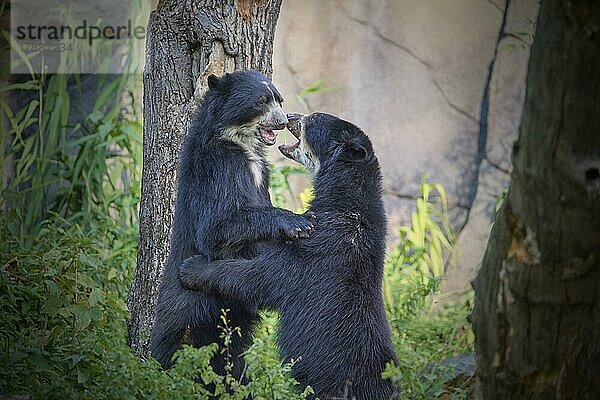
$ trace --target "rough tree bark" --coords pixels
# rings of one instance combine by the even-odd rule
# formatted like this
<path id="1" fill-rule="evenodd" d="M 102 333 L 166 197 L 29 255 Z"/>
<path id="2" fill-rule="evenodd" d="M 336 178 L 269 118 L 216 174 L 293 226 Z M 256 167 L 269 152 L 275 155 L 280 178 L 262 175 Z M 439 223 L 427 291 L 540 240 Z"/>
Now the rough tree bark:
<path id="1" fill-rule="evenodd" d="M 513 150 L 513 173 L 508 195 L 498 215 L 479 274 L 474 283 L 476 295 L 472 322 L 475 331 L 479 381 L 476 389 L 477 397 L 488 399 L 600 399 L 600 65 L 600 8 L 596 0 L 543 0 L 528 69 L 526 97 L 519 138 Z"/>
<path id="2" fill-rule="evenodd" d="M 185 0 L 161 0 L 150 16 L 147 29 L 146 60 L 144 75 L 144 157 L 140 214 L 140 231 L 138 257 L 134 279 L 128 297 L 128 305 L 131 315 L 129 322 L 129 344 L 142 358 L 148 354 L 148 338 L 154 316 L 155 304 L 163 267 L 169 251 L 177 181 L 178 155 L 190 118 L 206 86 L 206 77 L 212 73 L 219 75 L 238 69 L 257 69 L 270 76 L 272 72 L 272 53 L 274 32 L 282 0 L 223 0 L 219 1 Z"/>

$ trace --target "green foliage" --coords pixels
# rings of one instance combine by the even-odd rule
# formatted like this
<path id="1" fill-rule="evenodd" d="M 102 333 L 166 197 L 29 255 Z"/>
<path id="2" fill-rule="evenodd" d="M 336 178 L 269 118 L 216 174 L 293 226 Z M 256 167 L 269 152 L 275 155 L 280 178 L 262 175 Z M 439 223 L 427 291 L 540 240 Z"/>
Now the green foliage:
<path id="1" fill-rule="evenodd" d="M 285 207 L 286 203 L 286 195 L 292 198 L 295 196 L 289 181 L 290 176 L 305 176 L 305 171 L 302 166 L 294 165 L 290 165 L 276 166 L 272 164 L 270 166 L 270 188 L 272 204 L 276 207 Z"/>
<path id="2" fill-rule="evenodd" d="M 459 303 L 446 306 L 440 310 L 434 311 L 426 307 L 421 308 L 417 315 L 395 323 L 391 321 L 393 338 L 397 356 L 400 361 L 398 366 L 389 366 L 383 374 L 401 386 L 403 393 L 403 399 L 412 399 L 417 400 L 434 399 L 444 394 L 449 397 L 443 398 L 466 398 L 468 387 L 448 385 L 448 377 L 453 375 L 451 367 L 437 367 L 440 361 L 451 356 L 471 353 L 473 349 L 473 334 L 466 318 L 471 308 L 471 298 L 465 298 Z"/>
<path id="3" fill-rule="evenodd" d="M 437 290 L 439 281 L 444 275 L 444 268 L 447 261 L 453 254 L 453 245 L 455 238 L 447 219 L 447 198 L 445 190 L 441 185 L 422 181 L 420 188 L 420 195 L 416 200 L 416 210 L 411 214 L 411 226 L 404 226 L 399 229 L 399 240 L 391 254 L 386 258 L 384 273 L 384 283 L 383 287 L 387 310 L 392 321 L 400 321 L 412 316 L 417 315 L 426 303 L 428 295 Z M 434 202 L 429 199 L 434 193 L 438 193 L 438 203 Z"/>
<path id="4" fill-rule="evenodd" d="M 188 346 L 176 353 L 175 366 L 170 371 L 182 379 L 193 380 L 199 376 L 203 385 L 198 385 L 199 391 L 206 395 L 216 396 L 220 399 L 235 400 L 243 400 L 251 393 L 253 399 L 278 399 L 297 400 L 304 399 L 311 392 L 308 388 L 302 394 L 298 394 L 295 385 L 298 383 L 291 378 L 291 368 L 293 364 L 280 365 L 279 358 L 275 349 L 274 331 L 266 327 L 257 331 L 257 339 L 245 354 L 246 366 L 246 376 L 251 379 L 250 383 L 245 385 L 235 379 L 231 374 L 234 361 L 229 354 L 229 346 L 233 335 L 240 334 L 239 328 L 231 327 L 227 318 L 227 310 L 223 310 L 221 327 L 223 343 L 221 347 L 215 344 L 198 349 Z M 210 359 L 218 352 L 225 355 L 226 363 L 226 375 L 222 377 L 216 374 L 209 365 Z M 273 320 L 267 314 L 264 318 Z M 211 391 L 205 388 L 212 387 Z"/>
<path id="5" fill-rule="evenodd" d="M 206 399 L 209 393 L 205 384 L 214 384 L 210 394 L 217 393 L 221 399 L 241 399 L 251 392 L 254 399 L 304 399 L 306 395 L 296 393 L 295 382 L 290 375 L 291 365 L 281 366 L 275 348 L 275 329 L 265 327 L 257 333 L 258 339 L 247 353 L 247 373 L 253 380 L 249 386 L 242 385 L 230 376 L 220 377 L 212 371 L 208 361 L 217 352 L 227 352 L 227 344 L 236 330 L 223 320 L 223 343 L 196 349 L 187 347 L 177 353 L 175 366 L 168 371 L 162 371 L 157 363 L 151 360 L 141 363 L 126 344 L 126 319 L 128 315 L 125 300 L 135 264 L 135 232 L 129 228 L 124 229 L 110 219 L 104 220 L 97 229 L 83 233 L 80 228 L 57 216 L 44 223 L 39 236 L 33 243 L 25 244 L 5 228 L 9 214 L 3 214 L 0 228 L 0 321 L 0 396 L 27 394 L 36 399 L 140 399 Z M 201 376 L 202 384 L 194 382 L 196 376 Z"/>
<path id="6" fill-rule="evenodd" d="M 472 352 L 473 336 L 466 317 L 470 311 L 470 298 L 466 297 L 458 303 L 433 311 L 432 295 L 438 290 L 440 280 L 444 275 L 444 266 L 452 257 L 455 238 L 447 219 L 447 200 L 444 188 L 440 185 L 423 181 L 420 188 L 420 195 L 416 200 L 416 209 L 412 214 L 410 226 L 401 227 L 399 231 L 399 241 L 385 263 L 383 288 L 385 302 L 395 347 L 400 364 L 396 366 L 389 365 L 384 374 L 402 387 L 403 399 L 433 399 L 443 395 L 447 398 L 466 398 L 466 388 L 447 386 L 448 371 L 442 368 L 433 369 L 443 358 Z M 437 194 L 437 202 L 431 199 Z"/>
<path id="7" fill-rule="evenodd" d="M 399 231 L 399 242 L 388 260 L 388 267 L 394 266 L 398 268 L 405 266 L 414 266 L 425 281 L 429 281 L 429 273 L 434 278 L 443 277 L 446 256 L 452 256 L 452 249 L 455 238 L 447 219 L 447 197 L 445 189 L 441 185 L 422 181 L 420 188 L 420 194 L 416 201 L 416 209 L 411 216 L 411 226 L 401 227 Z M 440 202 L 436 203 L 430 200 L 431 195 L 436 193 Z"/>
<path id="8" fill-rule="evenodd" d="M 109 83 L 101 78 L 98 83 L 99 91 L 93 111 L 85 120 L 69 127 L 69 115 L 71 111 L 70 94 L 67 88 L 67 74 L 48 77 L 43 75 L 9 90 L 35 90 L 38 96 L 14 113 L 8 103 L 0 100 L 3 117 L 7 118 L 9 125 L 2 127 L 1 138 L 11 141 L 2 160 L 13 160 L 14 168 L 9 180 L 4 183 L 0 201 L 17 211 L 18 234 L 20 238 L 37 233 L 48 212 L 52 211 L 81 224 L 94 223 L 92 209 L 97 208 L 101 215 L 118 212 L 123 223 L 134 224 L 137 218 L 136 206 L 139 199 L 139 185 L 141 169 L 141 120 L 136 114 L 133 94 L 123 90 L 128 80 L 126 74 Z M 130 107 L 123 108 L 114 98 L 129 97 Z"/>
<path id="9" fill-rule="evenodd" d="M 299 197 L 301 205 L 299 212 L 306 212 L 310 206 L 311 201 L 314 199 L 314 187 L 309 185 L 299 194 Z"/>
<path id="10" fill-rule="evenodd" d="M 141 121 L 131 88 L 135 86 L 135 75 L 123 74 L 118 76 L 96 75 L 96 87 L 82 92 L 81 75 L 35 73 L 29 61 L 35 54 L 25 54 L 8 32 L 2 32 L 2 48 L 7 51 L 10 45 L 20 56 L 19 62 L 28 65 L 29 75 L 28 80 L 6 85 L 1 89 L 3 97 L 0 101 L 0 142 L 2 146 L 0 157 L 4 171 L 0 196 L 0 204 L 15 211 L 14 224 L 10 227 L 21 239 L 38 234 L 49 212 L 54 212 L 83 226 L 97 224 L 96 215 L 117 214 L 123 224 L 135 224 L 137 217 L 136 207 L 140 196 L 139 184 L 141 176 Z M 73 122 L 74 109 L 88 98 L 95 98 L 90 114 L 79 121 Z M 69 51 L 69 57 L 62 57 L 58 70 L 65 72 L 78 60 Z M 124 68 L 133 72 L 130 56 Z M 1 78 L 8 80 L 7 71 L 3 69 Z"/>
<path id="11" fill-rule="evenodd" d="M 93 385 L 91 378 L 101 373 L 103 359 L 116 348 L 125 346 L 124 340 L 126 333 L 124 321 L 127 315 L 124 297 L 135 255 L 130 244 L 125 252 L 118 251 L 128 233 L 114 225 L 98 231 L 84 234 L 75 226 L 70 226 L 60 219 L 44 223 L 36 242 L 28 249 L 14 236 L 2 229 L 2 262 L 4 266 L 0 278 L 0 312 L 3 323 L 0 335 L 0 346 L 2 350 L 1 375 L 3 391 L 10 393 L 35 393 L 41 397 L 72 397 L 72 391 Z M 117 252 L 108 256 L 107 250 L 114 244 Z"/>
<path id="12" fill-rule="evenodd" d="M 297 393 L 296 387 L 297 382 L 291 378 L 291 369 L 294 362 L 281 365 L 279 354 L 277 348 L 276 335 L 279 318 L 278 314 L 274 312 L 261 312 L 262 323 L 254 330 L 254 344 L 245 352 L 245 359 L 247 362 L 247 375 L 251 380 L 249 386 L 254 399 L 304 399 L 312 392 L 312 388 L 306 388 L 303 393 Z"/>

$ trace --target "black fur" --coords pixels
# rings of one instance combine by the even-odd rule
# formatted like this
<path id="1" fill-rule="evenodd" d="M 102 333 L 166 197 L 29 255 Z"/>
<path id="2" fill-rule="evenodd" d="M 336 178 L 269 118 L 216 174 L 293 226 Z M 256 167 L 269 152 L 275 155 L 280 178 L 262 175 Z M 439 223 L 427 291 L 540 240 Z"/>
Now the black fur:
<path id="1" fill-rule="evenodd" d="M 289 244 L 272 242 L 261 247 L 259 256 L 250 260 L 225 260 L 208 263 L 204 257 L 191 257 L 181 267 L 182 283 L 189 288 L 223 295 L 240 301 L 249 306 L 279 310 L 281 314 L 279 344 L 284 361 L 297 360 L 292 373 L 303 387 L 311 385 L 320 399 L 344 398 L 362 400 L 378 400 L 394 398 L 398 393 L 390 382 L 381 378 L 386 362 L 396 361 L 382 296 L 382 279 L 385 248 L 386 222 L 381 195 L 381 176 L 378 162 L 368 138 L 360 129 L 349 123 L 327 114 L 314 114 L 303 119 L 306 130 L 304 138 L 321 165 L 314 180 L 315 196 L 310 209 L 319 216 L 319 222 L 308 239 Z"/>
<path id="2" fill-rule="evenodd" d="M 151 353 L 165 368 L 170 365 L 172 356 L 186 338 L 184 343 L 201 346 L 220 341 L 218 326 L 221 309 L 230 309 L 228 316 L 232 324 L 241 328 L 242 338 L 234 335 L 230 350 L 234 357 L 234 376 L 241 377 L 244 365 L 239 356 L 251 342 L 250 334 L 251 326 L 257 319 L 255 307 L 184 289 L 179 282 L 178 268 L 185 258 L 195 255 L 211 260 L 236 257 L 247 258 L 255 256 L 257 241 L 304 236 L 312 227 L 311 221 L 286 210 L 273 208 L 269 199 L 267 163 L 264 158 L 264 145 L 259 140 L 255 129 L 256 121 L 267 112 L 268 103 L 280 106 L 282 99 L 276 88 L 261 73 L 254 71 L 239 71 L 220 78 L 210 76 L 209 88 L 196 114 L 183 146 L 178 177 L 178 190 L 170 254 L 164 270 L 150 342 Z M 223 375 L 223 358 L 216 356 L 213 365 L 216 372 Z M 251 169 L 252 161 L 263 175 L 258 187 Z M 281 129 L 287 120 L 282 112 L 284 120 L 276 122 Z M 231 140 L 232 134 L 240 136 Z"/>

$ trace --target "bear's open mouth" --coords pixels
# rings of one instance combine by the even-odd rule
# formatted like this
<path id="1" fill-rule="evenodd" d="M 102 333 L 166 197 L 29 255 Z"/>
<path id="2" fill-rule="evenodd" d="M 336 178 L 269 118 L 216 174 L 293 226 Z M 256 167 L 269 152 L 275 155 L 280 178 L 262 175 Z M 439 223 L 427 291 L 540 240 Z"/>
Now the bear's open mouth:
<path id="1" fill-rule="evenodd" d="M 291 160 L 297 161 L 293 156 L 294 150 L 295 150 L 299 147 L 300 143 L 299 141 L 293 144 L 283 144 L 279 146 L 279 149 L 282 154 L 288 158 L 293 159 Z"/>
<path id="2" fill-rule="evenodd" d="M 260 139 L 265 145 L 270 146 L 274 145 L 276 141 L 277 135 L 273 130 L 274 129 L 266 128 L 268 127 L 259 126 L 259 135 Z"/>
<path id="3" fill-rule="evenodd" d="M 304 115 L 298 114 L 287 114 L 288 121 L 287 127 L 289 131 L 294 137 L 298 139 L 297 143 L 289 144 L 283 144 L 278 147 L 281 153 L 285 156 L 295 161 L 299 161 L 294 157 L 295 150 L 300 146 L 301 140 L 301 133 L 302 127 L 301 120 Z"/>

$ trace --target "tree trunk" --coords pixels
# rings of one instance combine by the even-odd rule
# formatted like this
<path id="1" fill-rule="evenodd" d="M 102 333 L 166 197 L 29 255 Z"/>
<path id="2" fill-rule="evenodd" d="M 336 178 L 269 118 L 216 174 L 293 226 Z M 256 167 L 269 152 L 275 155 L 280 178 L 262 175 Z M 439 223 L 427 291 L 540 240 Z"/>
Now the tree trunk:
<path id="1" fill-rule="evenodd" d="M 131 315 L 129 322 L 129 344 L 142 358 L 148 354 L 148 340 L 154 316 L 155 305 L 163 267 L 169 252 L 176 192 L 178 161 L 181 145 L 191 117 L 206 86 L 206 77 L 212 73 L 219 75 L 238 69 L 258 69 L 270 77 L 274 32 L 282 0 L 223 0 L 219 1 L 185 0 L 161 0 L 148 21 L 144 81 L 144 156 L 140 213 L 140 231 L 138 257 L 134 279 L 128 297 L 128 305 Z"/>
<path id="2" fill-rule="evenodd" d="M 473 284 L 476 295 L 472 321 L 475 332 L 479 369 L 476 396 L 487 399 L 600 399 L 600 85 L 600 8 L 596 0 L 543 0 L 528 69 L 526 97 L 519 138 L 514 148 L 512 180 L 507 197 L 497 217 L 479 273 Z"/>

